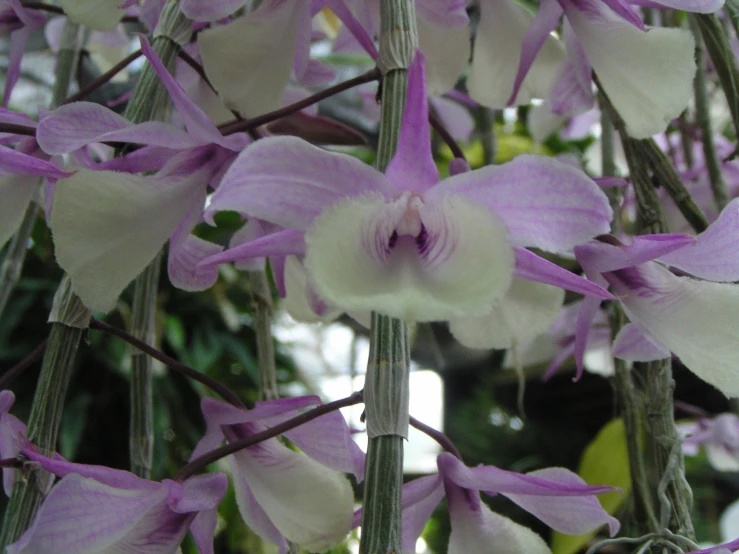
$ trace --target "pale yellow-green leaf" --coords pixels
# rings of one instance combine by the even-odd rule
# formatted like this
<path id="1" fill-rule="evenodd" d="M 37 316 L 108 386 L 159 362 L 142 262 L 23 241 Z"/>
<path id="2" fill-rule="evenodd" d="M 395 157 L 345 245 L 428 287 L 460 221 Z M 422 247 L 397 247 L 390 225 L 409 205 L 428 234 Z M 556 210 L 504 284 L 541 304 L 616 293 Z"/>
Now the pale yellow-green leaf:
<path id="1" fill-rule="evenodd" d="M 623 496 L 617 492 L 613 492 L 599 495 L 598 498 L 605 511 L 612 515 L 617 511 L 630 491 L 631 485 L 627 446 L 624 424 L 622 418 L 616 418 L 605 425 L 583 453 L 578 471 L 578 475 L 591 485 L 609 485 L 618 487 L 623 490 Z M 576 554 L 596 533 L 594 532 L 578 536 L 565 535 L 554 531 L 552 539 L 552 554 Z"/>

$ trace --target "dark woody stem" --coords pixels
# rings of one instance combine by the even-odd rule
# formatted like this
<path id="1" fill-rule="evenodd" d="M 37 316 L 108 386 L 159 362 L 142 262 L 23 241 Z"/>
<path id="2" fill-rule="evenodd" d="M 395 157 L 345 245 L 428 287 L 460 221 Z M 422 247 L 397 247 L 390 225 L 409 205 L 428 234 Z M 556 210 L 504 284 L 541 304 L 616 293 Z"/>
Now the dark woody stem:
<path id="1" fill-rule="evenodd" d="M 62 104 L 63 105 L 81 100 L 95 90 L 108 82 L 120 72 L 142 55 L 142 51 L 139 49 L 128 56 L 116 64 L 109 70 L 98 77 L 81 90 L 66 99 Z"/>
<path id="2" fill-rule="evenodd" d="M 378 80 L 380 77 L 380 71 L 375 68 L 357 77 L 345 81 L 283 108 L 249 119 L 230 122 L 220 125 L 219 129 L 223 135 L 227 135 L 256 128 L 292 114 L 332 96 L 344 91 L 366 83 Z"/>
<path id="3" fill-rule="evenodd" d="M 453 443 L 445 434 L 421 422 L 412 416 L 409 416 L 410 425 L 429 436 L 439 444 L 446 451 L 452 454 L 459 459 L 462 460 L 461 454 Z"/>
<path id="4" fill-rule="evenodd" d="M 172 369 L 187 377 L 199 382 L 215 392 L 227 402 L 239 408 L 245 408 L 245 406 L 237 396 L 221 383 L 191 367 L 180 362 L 149 345 L 124 330 L 115 327 L 93 318 L 90 322 L 90 328 L 100 330 L 119 337 L 150 356 L 160 361 Z"/>
<path id="5" fill-rule="evenodd" d="M 23 460 L 17 457 L 11 458 L 0 458 L 0 468 L 22 468 L 24 463 Z"/>
<path id="6" fill-rule="evenodd" d="M 4 373 L 0 378 L 0 391 L 5 390 L 9 387 L 12 382 L 28 368 L 41 358 L 46 348 L 47 342 L 45 339 L 25 358 L 16 365 Z"/>
<path id="7" fill-rule="evenodd" d="M 181 468 L 173 479 L 177 481 L 182 481 L 206 468 L 206 466 L 241 450 L 277 436 L 321 416 L 341 408 L 361 403 L 363 398 L 362 392 L 358 391 L 343 399 L 321 405 L 280 424 L 265 430 L 211 451 L 193 460 Z"/>

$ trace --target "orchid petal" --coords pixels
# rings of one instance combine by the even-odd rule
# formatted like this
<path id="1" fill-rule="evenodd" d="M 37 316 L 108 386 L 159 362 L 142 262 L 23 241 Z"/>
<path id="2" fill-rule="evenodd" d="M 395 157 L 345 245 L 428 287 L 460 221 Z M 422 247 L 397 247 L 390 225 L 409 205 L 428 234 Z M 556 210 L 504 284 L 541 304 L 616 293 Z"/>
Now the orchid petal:
<path id="1" fill-rule="evenodd" d="M 378 56 L 377 50 L 365 27 L 346 5 L 344 0 L 324 0 L 325 5 L 331 9 L 341 21 L 345 27 L 356 41 L 373 60 L 376 60 Z M 365 5 L 359 5 L 358 9 L 365 9 Z M 335 40 L 334 51 L 337 51 L 337 45 Z"/>
<path id="2" fill-rule="evenodd" d="M 64 11 L 65 15 L 72 21 L 96 31 L 106 31 L 110 30 L 117 25 L 125 14 L 125 10 L 118 8 L 122 0 L 60 0 L 59 4 Z"/>
<path id="3" fill-rule="evenodd" d="M 181 10 L 184 15 L 190 19 L 201 22 L 215 22 L 225 18 L 244 6 L 244 0 L 181 0 Z"/>
<path id="4" fill-rule="evenodd" d="M 609 232 L 612 210 L 605 195 L 590 178 L 581 171 L 551 158 L 531 155 L 521 155 L 501 166 L 489 166 L 444 180 L 426 194 L 427 199 L 435 198 L 447 193 L 460 194 L 489 208 L 503 220 L 510 234 L 513 246 L 531 246 L 554 252 L 567 250 L 597 235 Z"/>
<path id="5" fill-rule="evenodd" d="M 650 28 L 647 32 L 639 30 L 613 12 L 607 5 L 599 0 L 580 0 L 576 3 L 569 1 L 565 4 L 566 15 L 605 92 L 625 123 L 628 134 L 635 138 L 647 138 L 664 130 L 671 119 L 678 117 L 687 105 L 692 95 L 692 83 L 696 68 L 693 54 L 695 45 L 692 34 L 686 30 L 670 28 Z"/>
<path id="6" fill-rule="evenodd" d="M 610 7 L 613 11 L 636 28 L 644 31 L 646 28 L 639 14 L 624 0 L 603 0 L 606 5 Z M 638 4 L 638 0 L 632 3 Z"/>
<path id="7" fill-rule="evenodd" d="M 0 177 L 0 197 L 2 201 L 0 205 L 0 250 L 15 233 L 23 220 L 27 208 L 37 192 L 39 187 L 39 177 L 24 175 L 7 175 Z"/>
<path id="8" fill-rule="evenodd" d="M 566 19 L 563 25 L 563 38 L 567 52 L 567 58 L 560 70 L 559 74 L 550 91 L 549 98 L 553 112 L 559 115 L 569 117 L 583 113 L 594 107 L 594 97 L 592 87 L 592 68 L 568 21 Z"/>
<path id="9" fill-rule="evenodd" d="M 661 259 L 671 252 L 687 248 L 696 242 L 695 237 L 682 234 L 654 234 L 634 237 L 632 244 L 618 246 L 598 241 L 592 241 L 574 248 L 575 255 L 583 267 L 593 271 L 604 272 L 622 269 L 656 259 Z"/>
<path id="10" fill-rule="evenodd" d="M 285 262 L 285 282 L 286 294 L 282 301 L 281 305 L 293 319 L 300 322 L 311 323 L 321 322 L 326 323 L 336 319 L 343 311 L 327 307 L 316 294 L 309 283 L 307 272 L 301 262 L 294 256 L 288 256 Z"/>
<path id="11" fill-rule="evenodd" d="M 245 135 L 239 134 L 224 137 L 218 130 L 214 124 L 202 110 L 190 100 L 181 85 L 173 78 L 149 43 L 144 35 L 139 35 L 142 52 L 154 69 L 161 82 L 164 86 L 178 111 L 191 137 L 200 144 L 213 143 L 234 151 L 241 151 L 246 145 Z"/>
<path id="12" fill-rule="evenodd" d="M 739 355 L 735 346 L 739 340 L 739 328 L 735 323 L 736 315 L 739 310 L 739 291 L 734 284 L 713 283 L 678 277 L 653 261 L 639 266 L 605 274 L 630 319 L 646 328 L 659 342 L 680 358 L 682 362 L 698 376 L 731 397 L 739 396 L 739 380 L 737 374 Z"/>
<path id="13" fill-rule="evenodd" d="M 610 535 L 614 536 L 618 531 L 620 525 L 617 519 L 609 515 L 602 507 L 594 495 L 584 496 L 536 496 L 502 493 L 525 510 L 534 515 L 554 530 L 571 535 L 580 535 L 596 529 L 605 523 L 609 525 Z M 567 486 L 588 487 L 585 481 L 577 475 L 564 468 L 547 468 L 526 474 L 530 476 L 534 476 Z"/>
<path id="14" fill-rule="evenodd" d="M 469 23 L 469 19 L 466 10 L 467 0 L 425 0 L 424 2 L 420 2 L 416 8 L 418 16 L 437 25 L 452 28 L 466 27 Z"/>
<path id="15" fill-rule="evenodd" d="M 398 192 L 382 173 L 357 159 L 348 155 L 328 152 L 294 137 L 274 137 L 261 140 L 249 146 L 238 156 L 224 176 L 206 211 L 206 220 L 212 221 L 213 213 L 222 210 L 233 210 L 292 229 L 306 230 L 316 216 L 329 206 L 344 197 L 358 196 L 366 192 L 377 191 L 390 195 Z"/>
<path id="16" fill-rule="evenodd" d="M 718 218 L 708 228 L 695 238 L 694 244 L 660 257 L 660 261 L 678 268 L 700 278 L 715 281 L 739 281 L 739 258 L 736 254 L 737 235 L 739 237 L 739 199 L 735 199 L 724 208 Z"/>
<path id="17" fill-rule="evenodd" d="M 7 174 L 19 174 L 35 176 L 41 176 L 53 179 L 60 179 L 68 176 L 71 174 L 60 169 L 53 163 L 5 146 L 0 145 L 0 175 Z"/>
<path id="18" fill-rule="evenodd" d="M 545 0 L 541 2 L 531 24 L 522 40 L 520 58 L 511 96 L 508 100 L 508 105 L 514 105 L 524 80 L 536 61 L 540 52 L 546 43 L 555 40 L 551 37 L 551 33 L 556 28 L 563 13 L 563 9 L 556 0 Z"/>
<path id="19" fill-rule="evenodd" d="M 246 260 L 268 256 L 304 255 L 305 251 L 304 232 L 288 229 L 270 234 L 236 246 L 225 251 L 208 257 L 201 261 L 199 265 L 205 267 L 230 262 L 242 262 Z"/>
<path id="20" fill-rule="evenodd" d="M 165 480 L 163 484 L 172 486 L 168 503 L 169 508 L 176 513 L 187 513 L 216 508 L 227 491 L 228 485 L 228 479 L 224 473 L 210 473 L 191 477 L 181 483 L 169 480 Z M 178 494 L 172 494 L 174 487 L 182 487 Z"/>
<path id="21" fill-rule="evenodd" d="M 20 447 L 21 437 L 25 436 L 26 429 L 26 425 L 8 412 L 15 400 L 14 394 L 8 390 L 4 390 L 0 392 L 0 457 L 5 458 L 14 458 L 20 453 Z M 3 468 L 3 488 L 6 495 L 10 497 L 15 479 L 15 468 Z"/>
<path id="22" fill-rule="evenodd" d="M 498 554 L 551 554 L 551 551 L 544 540 L 534 531 L 492 511 L 481 502 L 478 492 L 464 489 L 457 486 L 452 482 L 445 480 L 445 486 L 452 528 L 449 540 L 448 554 L 467 554 L 473 552 L 494 552 Z"/>
<path id="23" fill-rule="evenodd" d="M 563 126 L 567 118 L 559 115 L 553 112 L 551 104 L 549 100 L 545 100 L 542 104 L 530 106 L 527 115 L 527 126 L 533 140 L 538 143 L 546 141 L 552 134 Z"/>
<path id="24" fill-rule="evenodd" d="M 232 480 L 237 504 L 239 511 L 245 524 L 254 532 L 263 539 L 271 542 L 278 546 L 278 554 L 286 554 L 289 550 L 288 544 L 285 538 L 272 522 L 267 514 L 261 506 L 251 490 L 246 479 L 240 478 L 240 467 L 234 457 L 230 457 L 231 473 L 237 477 Z"/>
<path id="25" fill-rule="evenodd" d="M 424 55 L 417 50 L 414 60 L 408 71 L 408 89 L 406 105 L 396 151 L 385 172 L 386 177 L 393 183 L 402 183 L 403 188 L 409 190 L 424 191 L 439 182 L 439 174 L 431 150 L 430 132 L 428 118 L 429 111 L 424 80 Z"/>
<path id="26" fill-rule="evenodd" d="M 346 310 L 374 310 L 398 317 L 421 321 L 442 320 L 461 315 L 480 315 L 489 310 L 508 288 L 513 268 L 513 256 L 504 226 L 496 216 L 488 210 L 459 196 L 450 195 L 436 202 L 426 202 L 414 207 L 420 220 L 417 237 L 396 232 L 413 204 L 413 196 L 404 196 L 389 204 L 378 193 L 340 201 L 318 217 L 306 235 L 307 251 L 305 265 L 316 291 L 331 304 Z"/>
<path id="27" fill-rule="evenodd" d="M 238 479 L 244 479 L 256 500 L 278 530 L 287 539 L 310 551 L 324 551 L 335 546 L 343 540 L 351 529 L 352 519 L 353 491 L 348 481 L 343 475 L 320 464 L 309 457 L 291 450 L 281 444 L 274 438 L 234 454 L 238 469 Z"/>
<path id="28" fill-rule="evenodd" d="M 429 99 L 432 106 L 442 123 L 446 128 L 454 139 L 460 141 L 469 141 L 475 126 L 475 121 L 468 109 L 457 102 L 444 97 L 436 97 Z"/>
<path id="29" fill-rule="evenodd" d="M 437 96 L 446 92 L 454 87 L 457 81 L 467 66 L 470 55 L 471 44 L 469 27 L 467 25 L 460 27 L 451 27 L 447 24 L 438 24 L 421 16 L 421 10 L 418 10 L 417 24 L 419 48 L 424 54 L 426 58 L 426 84 L 429 96 Z"/>
<path id="30" fill-rule="evenodd" d="M 515 249 L 516 265 L 514 276 L 520 278 L 550 285 L 589 296 L 606 299 L 613 299 L 612 295 L 600 285 L 573 273 L 541 257 L 526 249 L 518 247 Z"/>
<path id="31" fill-rule="evenodd" d="M 108 311 L 113 307 L 120 293 L 150 262 L 200 196 L 205 183 L 198 179 L 198 171 L 189 179 L 160 179 L 158 183 L 153 177 L 142 177 L 112 172 L 81 170 L 70 178 L 59 181 L 55 190 L 51 224 L 58 262 L 70 276 L 73 288 L 86 306 L 93 310 Z"/>
<path id="32" fill-rule="evenodd" d="M 14 88 L 20 76 L 21 62 L 26 45 L 30 36 L 33 31 L 31 27 L 25 26 L 11 33 L 8 57 L 8 66 L 6 72 L 6 79 L 2 102 L 3 107 L 7 106 Z"/>
<path id="33" fill-rule="evenodd" d="M 536 283 L 518 278 L 514 278 L 510 287 L 503 298 L 495 305 L 490 313 L 483 316 L 467 318 L 456 318 L 449 320 L 450 331 L 461 344 L 473 348 L 485 348 L 506 349 L 528 344 L 541 334 L 548 330 L 557 317 L 564 300 L 564 290 L 557 287 Z"/>
<path id="34" fill-rule="evenodd" d="M 203 31 L 198 38 L 204 70 L 226 106 L 248 117 L 253 117 L 279 108 L 284 89 L 291 72 L 296 48 L 299 26 L 309 8 L 309 2 L 295 2 L 287 0 L 267 0 L 256 10 L 245 15 L 226 25 Z M 268 57 L 263 52 L 270 52 Z"/>
<path id="35" fill-rule="evenodd" d="M 470 95 L 473 99 L 490 108 L 497 109 L 505 107 L 513 90 L 524 40 L 532 24 L 532 16 L 523 8 L 510 0 L 485 0 L 480 2 L 481 11 L 470 74 L 467 84 Z M 526 76 L 515 99 L 515 105 L 529 103 L 531 98 L 545 98 L 565 57 L 563 46 L 546 31 L 543 35 L 544 43 Z M 531 31 L 541 33 L 544 28 Z M 509 55 L 504 56 L 500 53 L 506 51 Z"/>
<path id="36" fill-rule="evenodd" d="M 130 142 L 177 149 L 193 148 L 199 144 L 186 133 L 166 123 L 151 121 L 135 125 L 106 107 L 89 102 L 75 102 L 58 108 L 42 119 L 38 125 L 37 138 L 40 147 L 48 154 L 66 154 L 90 143 L 107 141 Z"/>
<path id="37" fill-rule="evenodd" d="M 411 552 L 415 550 L 416 543 L 433 512 L 444 497 L 444 491 L 441 478 L 437 475 L 430 475 L 415 479 L 402 487 L 402 547 L 403 551 Z"/>
<path id="38" fill-rule="evenodd" d="M 633 323 L 629 323 L 622 328 L 614 339 L 612 349 L 613 356 L 628 361 L 638 361 L 642 362 L 660 360 L 670 357 L 670 351 L 662 346 L 662 345 L 637 325 Z"/>
<path id="39" fill-rule="evenodd" d="M 574 348 L 574 355 L 577 369 L 576 376 L 574 380 L 577 381 L 581 378 L 584 368 L 584 360 L 586 348 L 591 336 L 591 326 L 600 306 L 602 300 L 600 298 L 587 296 L 583 300 L 577 315 Z M 606 279 L 596 273 L 591 276 L 598 282 L 607 285 Z"/>
<path id="40" fill-rule="evenodd" d="M 126 549 L 142 551 L 153 554 L 170 554 L 184 538 L 190 517 L 172 514 L 166 507 L 167 488 L 159 485 L 154 489 L 118 489 L 78 474 L 71 474 L 62 479 L 51 491 L 41 506 L 31 526 L 17 542 L 7 548 L 7 554 L 27 554 L 45 552 L 54 552 L 60 554 L 96 554 L 102 551 L 122 551 Z"/>
<path id="41" fill-rule="evenodd" d="M 229 243 L 229 249 L 254 241 L 269 234 L 265 226 L 271 224 L 264 224 L 257 219 L 253 218 L 248 220 L 244 226 L 233 234 Z M 261 256 L 257 257 L 234 261 L 234 268 L 247 271 L 264 271 L 266 266 L 266 257 Z"/>
<path id="42" fill-rule="evenodd" d="M 725 0 L 634 0 L 632 3 L 636 5 L 644 5 L 651 3 L 677 10 L 682 10 L 694 13 L 714 13 L 724 6 Z"/>

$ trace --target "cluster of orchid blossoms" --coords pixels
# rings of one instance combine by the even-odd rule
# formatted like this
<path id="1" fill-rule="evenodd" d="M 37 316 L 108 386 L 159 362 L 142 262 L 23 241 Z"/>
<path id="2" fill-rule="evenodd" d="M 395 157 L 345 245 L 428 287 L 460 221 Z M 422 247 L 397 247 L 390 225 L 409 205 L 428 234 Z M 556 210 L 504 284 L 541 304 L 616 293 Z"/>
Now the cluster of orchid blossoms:
<path id="1" fill-rule="evenodd" d="M 587 347 L 602 341 L 622 360 L 647 361 L 677 356 L 688 368 L 729 396 L 739 396 L 739 327 L 735 321 L 739 308 L 738 200 L 730 202 L 701 234 L 610 235 L 613 210 L 603 189 L 627 184 L 616 178 L 593 179 L 570 160 L 523 154 L 506 163 L 472 170 L 462 157 L 453 159 L 443 179 L 431 153 L 429 102 L 443 121 L 460 111 L 461 103 L 446 111 L 450 100 L 497 109 L 541 99 L 536 129 L 546 135 L 566 120 L 593 112 L 593 72 L 631 137 L 641 139 L 660 133 L 689 106 L 695 70 L 693 34 L 683 28 L 646 27 L 635 4 L 619 0 L 541 0 L 535 17 L 512 0 L 481 0 L 473 50 L 465 0 L 423 0 L 416 5 L 419 46 L 408 72 L 407 100 L 395 155 L 383 173 L 346 153 L 318 147 L 298 137 L 221 132 L 232 111 L 254 118 L 280 108 L 285 98 L 308 96 L 295 87 L 320 87 L 335 78 L 332 66 L 310 56 L 316 20 L 330 12 L 342 22 L 333 41 L 333 51 L 378 58 L 379 0 L 262 0 L 254 10 L 242 0 L 181 0 L 180 9 L 189 22 L 183 48 L 203 69 L 208 81 L 182 67 L 173 76 L 143 34 L 140 48 L 176 107 L 171 122 L 131 123 L 104 105 L 80 101 L 40 111 L 38 120 L 5 108 L 0 111 L 0 245 L 14 234 L 43 177 L 45 217 L 52 231 L 57 261 L 71 279 L 73 290 L 90 310 L 112 310 L 120 294 L 168 242 L 167 270 L 172 284 L 187 291 L 206 290 L 218 280 L 218 265 L 231 262 L 246 268 L 263 267 L 268 258 L 278 292 L 296 318 L 326 322 L 345 312 L 361 321 L 371 311 L 412 322 L 445 321 L 459 342 L 473 348 L 523 349 L 541 334 L 557 328 L 560 348 L 550 371 L 574 353 L 580 372 Z M 362 481 L 365 459 L 338 410 L 309 415 L 323 406 L 317 396 L 261 401 L 251 409 L 207 397 L 201 403 L 208 431 L 192 453 L 192 462 L 170 481 L 154 482 L 125 471 L 68 462 L 57 455 L 45 457 L 25 437 L 25 425 L 9 413 L 14 394 L 0 391 L 0 456 L 27 472 L 42 468 L 61 479 L 51 487 L 29 528 L 7 553 L 175 552 L 189 529 L 201 554 L 212 553 L 218 506 L 229 485 L 225 473 L 193 474 L 225 455 L 243 522 L 284 553 L 294 544 L 318 553 L 338 545 L 361 520 L 347 473 Z M 403 488 L 403 549 L 411 552 L 433 510 L 446 496 L 452 525 L 449 552 L 551 552 L 540 535 L 488 509 L 479 494 L 502 494 L 560 533 L 582 534 L 607 524 L 613 536 L 619 523 L 601 507 L 595 496 L 614 488 L 589 485 L 567 469 L 549 468 L 523 475 L 489 466 L 468 467 L 451 450 L 438 456 L 438 474 L 415 479 Z M 136 17 L 154 32 L 163 1 L 61 0 L 67 16 L 106 37 L 124 16 Z M 29 33 L 47 23 L 42 13 L 15 0 L 0 1 L 2 29 L 10 33 L 10 60 L 3 103 L 8 105 Z M 196 237 L 192 230 L 224 211 L 237 211 L 247 222 L 226 247 Z M 709 14 L 721 8 L 720 0 L 654 0 L 647 5 Z M 611 343 L 600 303 L 617 300 L 630 320 Z M 584 277 L 553 263 L 542 254 L 577 258 Z M 563 307 L 565 290 L 585 295 L 581 302 Z M 700 163 L 681 169 L 686 180 L 700 178 Z M 114 158 L 110 143 L 138 145 Z M 5 468 L 3 485 L 8 493 L 17 470 Z M 468 97 L 453 88 L 466 71 Z M 692 440 L 715 431 L 704 425 Z"/>

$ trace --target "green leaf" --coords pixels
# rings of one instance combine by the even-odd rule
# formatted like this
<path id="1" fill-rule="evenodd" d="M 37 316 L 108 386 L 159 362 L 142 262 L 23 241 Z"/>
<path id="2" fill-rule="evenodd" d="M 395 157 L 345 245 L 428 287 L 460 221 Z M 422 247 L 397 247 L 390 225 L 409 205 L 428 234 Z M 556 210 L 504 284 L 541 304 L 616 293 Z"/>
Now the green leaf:
<path id="1" fill-rule="evenodd" d="M 585 450 L 581 458 L 578 474 L 590 485 L 609 485 L 618 487 L 623 490 L 623 495 L 613 492 L 599 495 L 598 498 L 605 511 L 612 515 L 618 510 L 631 488 L 630 472 L 625 427 L 622 418 L 616 418 L 605 425 Z M 552 554 L 575 554 L 597 534 L 593 532 L 578 536 L 565 535 L 557 532 L 553 532 L 552 543 Z"/>

